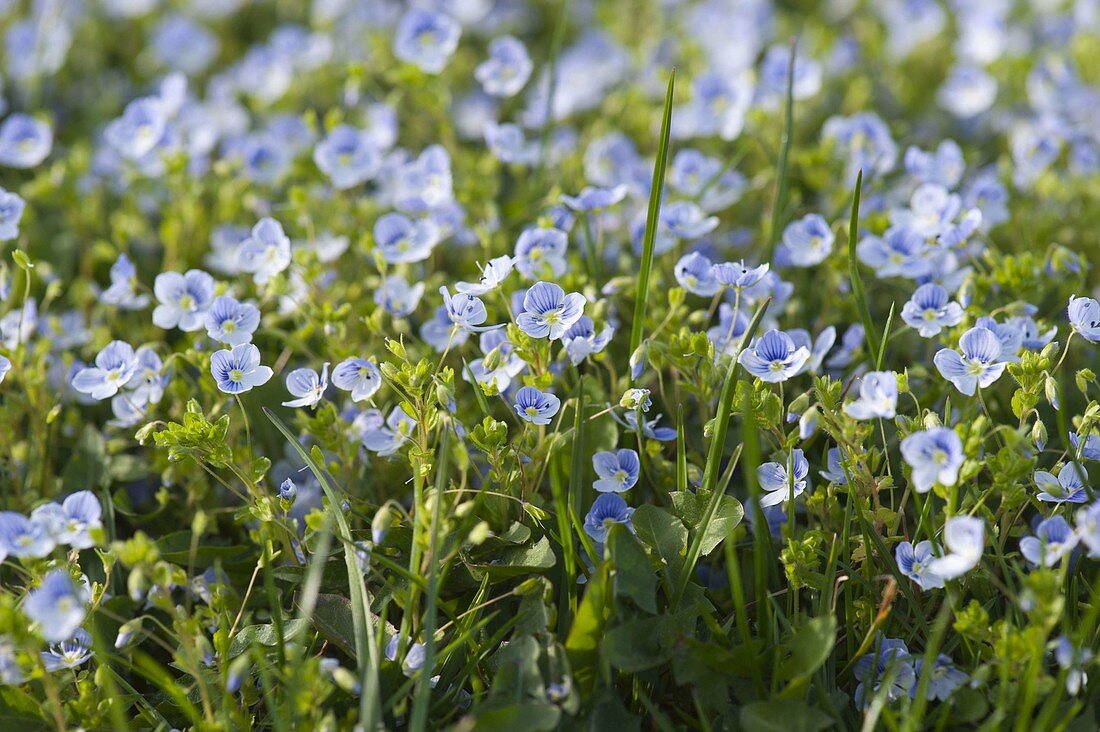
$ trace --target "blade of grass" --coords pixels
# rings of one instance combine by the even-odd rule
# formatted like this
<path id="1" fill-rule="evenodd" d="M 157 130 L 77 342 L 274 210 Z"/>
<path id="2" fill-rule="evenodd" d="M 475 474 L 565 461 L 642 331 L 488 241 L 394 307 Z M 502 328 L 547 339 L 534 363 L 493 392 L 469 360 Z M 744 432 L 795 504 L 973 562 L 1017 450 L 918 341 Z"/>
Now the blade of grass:
<path id="1" fill-rule="evenodd" d="M 780 236 L 779 232 L 782 217 L 786 204 L 788 189 L 788 172 L 789 158 L 793 129 L 793 80 L 797 41 L 792 39 L 788 64 L 788 71 L 784 127 L 777 167 L 776 192 L 772 212 L 766 261 L 772 261 Z"/>
<path id="2" fill-rule="evenodd" d="M 661 193 L 663 188 L 668 150 L 669 146 L 673 96 L 675 80 L 675 69 L 672 69 L 667 88 L 660 140 L 652 177 L 646 225 L 644 234 L 641 266 L 639 274 L 634 313 L 631 330 L 630 353 L 634 354 L 641 343 L 654 254 L 655 236 L 659 218 Z"/>
<path id="3" fill-rule="evenodd" d="M 850 281 L 851 288 L 864 329 L 868 346 L 867 353 L 874 358 L 879 352 L 877 341 L 877 335 L 871 317 L 866 298 L 864 286 L 859 272 L 856 251 L 859 211 L 863 173 L 861 169 L 857 175 L 857 179 L 854 192 L 848 234 L 848 258 Z"/>
<path id="4" fill-rule="evenodd" d="M 344 544 L 344 550 L 348 579 L 359 676 L 363 690 L 360 699 L 360 721 L 365 730 L 376 730 L 380 725 L 379 713 L 381 709 L 379 701 L 378 664 L 376 641 L 371 627 L 366 592 L 360 572 L 357 554 L 350 545 Z M 350 538 L 351 534 L 346 518 L 340 510 L 342 498 L 329 480 L 327 474 L 305 450 L 291 431 L 273 411 L 264 406 L 263 412 L 295 450 L 318 481 L 329 501 L 329 510 L 335 519 L 340 533 Z"/>
<path id="5" fill-rule="evenodd" d="M 723 493 L 717 490 L 718 477 L 721 471 L 721 459 L 737 384 L 743 371 L 738 361 L 738 353 L 731 358 L 720 394 L 714 423 L 712 437 L 699 494 L 707 496 L 708 503 L 698 527 L 692 536 L 686 556 L 683 570 L 681 574 L 671 603 L 673 610 L 677 609 L 693 573 L 701 551 L 702 542 L 716 511 Z M 750 343 L 771 301 L 769 297 L 761 303 L 743 336 L 741 344 Z M 733 459 L 739 458 L 742 446 L 738 446 Z"/>

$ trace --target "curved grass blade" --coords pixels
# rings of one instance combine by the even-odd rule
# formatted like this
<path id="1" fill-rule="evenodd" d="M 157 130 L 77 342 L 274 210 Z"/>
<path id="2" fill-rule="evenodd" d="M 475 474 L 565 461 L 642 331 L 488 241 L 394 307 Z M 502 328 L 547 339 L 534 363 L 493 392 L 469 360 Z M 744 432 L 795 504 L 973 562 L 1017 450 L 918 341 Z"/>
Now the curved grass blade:
<path id="1" fill-rule="evenodd" d="M 856 254 L 856 248 L 858 228 L 858 220 L 863 172 L 859 170 L 853 196 L 853 200 L 849 225 L 848 250 L 848 258 L 850 281 L 851 288 L 864 329 L 866 341 L 868 345 L 867 352 L 873 358 L 879 354 L 876 331 L 873 324 L 868 306 L 864 286 L 858 268 L 858 260 Z"/>
<path id="2" fill-rule="evenodd" d="M 642 261 L 639 274 L 634 313 L 631 330 L 630 353 L 634 354 L 641 343 L 654 254 L 655 236 L 660 210 L 660 198 L 663 187 L 670 136 L 670 129 L 675 78 L 675 69 L 672 69 L 667 88 L 660 140 L 652 178 L 646 225 L 643 241 Z"/>
<path id="3" fill-rule="evenodd" d="M 737 384 L 743 371 L 738 361 L 739 353 L 733 355 L 721 390 L 714 423 L 713 432 L 699 493 L 708 497 L 708 503 L 698 528 L 692 535 L 681 574 L 672 601 L 673 610 L 677 609 L 700 556 L 703 539 L 714 516 L 723 493 L 716 489 L 721 468 L 720 464 Z M 772 299 L 767 297 L 759 306 L 742 338 L 742 345 L 751 342 Z M 735 452 L 734 460 L 740 457 L 740 445 Z"/>

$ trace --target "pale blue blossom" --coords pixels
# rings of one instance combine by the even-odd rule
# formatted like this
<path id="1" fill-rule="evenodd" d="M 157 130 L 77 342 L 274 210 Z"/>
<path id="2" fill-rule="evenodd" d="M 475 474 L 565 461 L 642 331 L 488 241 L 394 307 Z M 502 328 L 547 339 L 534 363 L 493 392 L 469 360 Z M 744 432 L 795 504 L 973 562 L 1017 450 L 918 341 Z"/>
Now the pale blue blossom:
<path id="1" fill-rule="evenodd" d="M 1002 343 L 992 331 L 986 328 L 976 327 L 965 332 L 960 340 L 959 351 L 945 348 L 936 353 L 933 360 L 941 375 L 953 384 L 962 393 L 969 396 L 973 395 L 977 388 L 984 388 L 989 386 L 999 378 L 1005 370 L 1006 364 L 1002 358 Z"/>
<path id="2" fill-rule="evenodd" d="M 320 374 L 309 368 L 299 368 L 292 371 L 286 376 L 286 389 L 295 398 L 281 403 L 284 406 L 293 408 L 304 407 L 314 408 L 321 400 L 328 385 L 329 363 L 325 362 Z"/>
<path id="3" fill-rule="evenodd" d="M 47 642 L 56 643 L 69 640 L 84 621 L 88 599 L 88 594 L 85 588 L 74 583 L 65 570 L 56 569 L 49 572 L 38 587 L 30 591 L 23 603 L 22 609 L 29 619 L 36 624 L 42 636 Z"/>
<path id="4" fill-rule="evenodd" d="M 955 431 L 945 427 L 934 427 L 909 435 L 901 441 L 900 448 L 902 456 L 911 468 L 911 479 L 916 493 L 926 493 L 936 484 L 947 486 L 955 485 L 958 479 L 958 474 L 965 457 L 961 440 Z"/>
<path id="5" fill-rule="evenodd" d="M 605 493 L 609 492 L 620 493 L 627 491 L 637 483 L 641 467 L 638 453 L 631 449 L 621 449 L 614 452 L 608 451 L 602 451 L 594 454 L 592 460 L 594 469 L 598 477 L 593 486 L 598 492 Z"/>
<path id="6" fill-rule="evenodd" d="M 159 303 L 153 313 L 153 322 L 158 328 L 168 329 L 176 327 L 186 332 L 198 331 L 204 327 L 207 313 L 214 299 L 215 281 L 209 274 L 201 270 L 193 269 L 182 275 L 176 272 L 165 272 L 158 275 L 154 282 L 154 293 Z"/>
<path id="7" fill-rule="evenodd" d="M 340 361 L 332 371 L 331 379 L 334 386 L 339 389 L 351 392 L 351 397 L 354 402 L 367 401 L 378 391 L 382 384 L 382 378 L 378 368 L 375 364 L 367 359 L 353 357 Z"/>

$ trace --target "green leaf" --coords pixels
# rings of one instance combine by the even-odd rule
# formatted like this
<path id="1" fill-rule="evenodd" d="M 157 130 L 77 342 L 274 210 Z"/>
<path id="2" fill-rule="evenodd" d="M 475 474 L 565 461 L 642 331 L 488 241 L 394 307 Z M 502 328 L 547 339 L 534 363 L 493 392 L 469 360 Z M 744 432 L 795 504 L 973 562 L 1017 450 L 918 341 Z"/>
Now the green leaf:
<path id="1" fill-rule="evenodd" d="M 668 585 L 673 588 L 679 580 L 683 567 L 683 552 L 687 544 L 688 532 L 681 520 L 656 506 L 646 504 L 637 508 L 632 518 L 632 523 L 639 538 L 656 552 L 657 556 L 664 562 Z"/>
<path id="2" fill-rule="evenodd" d="M 791 700 L 756 701 L 741 708 L 740 719 L 742 727 L 746 732 L 819 732 L 834 727 L 834 720 L 827 714 L 802 702 Z"/>
<path id="3" fill-rule="evenodd" d="M 530 702 L 509 706 L 505 708 L 482 712 L 477 715 L 475 727 L 480 732 L 548 732 L 557 728 L 561 715 L 561 710 L 556 706 L 547 703 Z"/>
<path id="4" fill-rule="evenodd" d="M 608 578 L 609 566 L 605 563 L 589 577 L 585 594 L 579 606 L 565 644 L 575 680 L 582 691 L 586 692 L 591 690 L 596 678 L 599 644 L 604 633 L 608 612 L 606 586 Z"/>
<path id="5" fill-rule="evenodd" d="M 673 655 L 673 640 L 675 636 L 667 616 L 634 618 L 610 630 L 603 640 L 602 649 L 603 655 L 612 666 L 628 673 L 634 673 L 659 666 L 671 660 Z"/>
<path id="6" fill-rule="evenodd" d="M 640 608 L 653 614 L 657 613 L 656 597 L 657 579 L 649 559 L 633 534 L 616 524 L 611 532 L 608 541 L 608 547 L 615 572 L 614 577 L 614 587 L 615 597 L 628 597 Z"/>
<path id="7" fill-rule="evenodd" d="M 780 665 L 779 674 L 780 678 L 790 680 L 789 691 L 793 693 L 801 688 L 829 658 L 835 643 L 837 624 L 835 617 L 831 615 L 815 618 L 799 628 L 785 646 L 785 650 L 791 655 Z"/>
<path id="8" fill-rule="evenodd" d="M 277 644 L 277 633 L 273 624 L 245 626 L 233 638 L 227 654 L 229 658 L 233 658 L 245 652 L 254 644 L 266 647 L 274 648 Z M 304 619 L 293 619 L 286 622 L 285 627 L 285 638 L 289 640 L 297 637 L 309 627 Z"/>
<path id="9" fill-rule="evenodd" d="M 733 530 L 744 519 L 744 510 L 742 505 L 735 497 L 728 495 L 723 495 L 711 520 L 703 532 L 700 547 L 700 554 L 707 557 Z"/>
<path id="10" fill-rule="evenodd" d="M 491 564 L 487 563 L 483 564 L 470 563 L 467 565 L 476 578 L 486 573 L 493 582 L 528 574 L 545 572 L 555 566 L 556 558 L 547 537 L 543 536 L 530 545 L 508 547 L 499 553 Z"/>

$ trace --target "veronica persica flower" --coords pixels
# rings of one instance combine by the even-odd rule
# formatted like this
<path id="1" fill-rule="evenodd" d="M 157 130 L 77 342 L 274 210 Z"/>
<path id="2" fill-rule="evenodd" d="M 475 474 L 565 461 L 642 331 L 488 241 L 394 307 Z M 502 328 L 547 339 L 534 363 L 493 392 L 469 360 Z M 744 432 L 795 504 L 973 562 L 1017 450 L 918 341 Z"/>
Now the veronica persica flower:
<path id="1" fill-rule="evenodd" d="M 399 213 L 392 213 L 381 216 L 375 223 L 373 232 L 376 247 L 386 261 L 391 264 L 419 262 L 427 259 L 440 239 L 440 230 L 430 219 L 421 219 L 414 221 Z"/>
<path id="2" fill-rule="evenodd" d="M 738 361 L 749 373 L 765 382 L 776 383 L 784 381 L 798 373 L 810 357 L 810 350 L 804 346 L 798 348 L 789 335 L 778 330 L 770 330 L 750 347 L 741 351 Z"/>
<path id="3" fill-rule="evenodd" d="M 944 587 L 944 580 L 930 571 L 928 567 L 935 557 L 932 542 L 925 539 L 914 547 L 910 542 L 906 541 L 899 543 L 895 551 L 895 558 L 901 573 L 918 584 L 924 590 Z"/>
<path id="4" fill-rule="evenodd" d="M 1020 551 L 1026 560 L 1035 566 L 1054 567 L 1077 546 L 1079 538 L 1062 516 L 1053 516 L 1039 522 L 1035 530 L 1035 535 L 1023 537 L 1020 541 Z"/>
<path id="5" fill-rule="evenodd" d="M 719 284 L 714 274 L 711 260 L 696 251 L 680 257 L 674 268 L 674 275 L 678 283 L 687 291 L 703 297 L 710 297 L 717 293 L 720 288 Z"/>
<path id="6" fill-rule="evenodd" d="M 912 659 L 903 640 L 886 638 L 880 635 L 873 643 L 873 651 L 861 657 L 854 666 L 854 675 L 859 681 L 855 693 L 855 703 L 864 710 L 880 692 L 881 687 L 888 683 L 885 695 L 886 701 L 894 701 L 910 694 L 916 681 L 916 677 Z"/>
<path id="7" fill-rule="evenodd" d="M 955 691 L 969 680 L 968 675 L 953 666 L 950 657 L 940 653 L 932 664 L 926 665 L 923 658 L 916 658 L 913 663 L 917 678 L 913 687 L 914 693 L 923 681 L 925 687 L 925 697 L 929 700 L 947 701 Z M 928 680 L 923 680 L 926 675 Z"/>
<path id="8" fill-rule="evenodd" d="M 634 509 L 628 506 L 623 498 L 616 493 L 604 493 L 597 497 L 585 518 L 583 526 L 586 533 L 596 542 L 601 544 L 605 542 L 611 524 L 619 523 L 625 525 L 633 532 L 632 519 Z"/>
<path id="9" fill-rule="evenodd" d="M 843 468 L 840 449 L 834 447 L 827 450 L 827 462 L 826 469 L 819 471 L 819 475 L 832 483 L 843 485 L 847 484 L 847 476 Z"/>
<path id="10" fill-rule="evenodd" d="M 253 274 L 253 278 L 256 284 L 263 285 L 272 277 L 284 271 L 291 264 L 291 244 L 280 223 L 272 218 L 264 217 L 252 228 L 250 238 L 242 243 L 239 252 L 239 262 L 242 269 Z"/>
<path id="11" fill-rule="evenodd" d="M 331 181 L 334 188 L 344 190 L 352 188 L 375 177 L 381 166 L 382 158 L 374 142 L 366 131 L 347 125 L 339 125 L 331 130 L 325 138 L 315 146 L 313 153 L 313 158 L 316 165 Z"/>
<path id="12" fill-rule="evenodd" d="M 214 299 L 215 282 L 213 277 L 202 270 L 192 269 L 181 275 L 176 272 L 165 272 L 158 275 L 154 282 L 154 293 L 160 304 L 153 311 L 153 322 L 158 328 L 168 329 L 176 327 L 186 332 L 198 331 L 204 327 L 206 315 Z"/>
<path id="13" fill-rule="evenodd" d="M 489 58 L 478 66 L 475 70 L 474 76 L 487 94 L 499 97 L 511 97 L 518 93 L 528 81 L 533 69 L 533 65 L 524 45 L 519 39 L 509 35 L 493 39 L 488 46 Z"/>
<path id="14" fill-rule="evenodd" d="M 481 277 L 476 283 L 466 282 L 457 282 L 454 288 L 460 293 L 473 296 L 480 296 L 498 288 L 513 270 L 515 263 L 512 257 L 506 255 L 494 258 L 483 268 Z"/>
<path id="15" fill-rule="evenodd" d="M 862 377 L 860 383 L 860 396 L 856 401 L 845 404 L 843 408 L 846 414 L 860 420 L 880 418 L 891 419 L 895 418 L 898 392 L 897 373 L 890 371 L 867 372 Z"/>
<path id="16" fill-rule="evenodd" d="M 333 385 L 342 390 L 351 392 L 352 401 L 358 402 L 370 399 L 382 385 L 382 378 L 377 366 L 370 361 L 360 358 L 349 358 L 340 362 L 333 370 L 331 376 Z"/>
<path id="17" fill-rule="evenodd" d="M 591 318 L 583 315 L 562 335 L 562 343 L 572 364 L 577 365 L 584 361 L 588 356 L 602 352 L 609 343 L 614 333 L 614 328 L 608 326 L 598 333 Z"/>
<path id="18" fill-rule="evenodd" d="M 271 368 L 260 364 L 260 354 L 258 348 L 251 344 L 244 344 L 235 347 L 231 350 L 218 350 L 211 356 L 211 372 L 215 379 L 219 390 L 231 394 L 241 394 L 266 383 L 274 375 Z"/>
<path id="19" fill-rule="evenodd" d="M 49 673 L 64 669 L 75 669 L 82 665 L 93 656 L 91 636 L 82 629 L 78 628 L 70 639 L 51 645 L 48 650 L 40 653 L 40 657 L 45 668 Z"/>
<path id="20" fill-rule="evenodd" d="M 565 255 L 568 245 L 568 236 L 565 231 L 548 227 L 526 228 L 517 240 L 514 255 L 515 266 L 523 276 L 531 280 L 536 280 L 543 277 L 558 277 L 566 271 Z"/>
<path id="21" fill-rule="evenodd" d="M 149 303 L 149 295 L 136 295 L 136 270 L 128 257 L 121 253 L 109 272 L 110 286 L 100 294 L 100 301 L 109 304 L 129 310 L 137 310 L 146 307 Z"/>
<path id="22" fill-rule="evenodd" d="M 1086 297 L 1070 297 L 1068 308 L 1068 318 L 1074 330 L 1087 340 L 1094 343 L 1100 342 L 1100 305 L 1096 300 Z"/>
<path id="23" fill-rule="evenodd" d="M 37 521 L 44 524 L 57 544 L 68 545 L 75 549 L 85 549 L 95 546 L 95 540 L 91 535 L 91 531 L 101 528 L 102 507 L 98 498 L 91 491 L 85 490 L 68 495 L 61 504 L 51 503 L 36 508 L 31 516 L 32 521 Z"/>
<path id="24" fill-rule="evenodd" d="M 1089 550 L 1088 554 L 1089 558 L 1100 558 L 1100 500 L 1087 507 L 1078 510 L 1075 518 L 1077 534 Z"/>
<path id="25" fill-rule="evenodd" d="M 136 99 L 128 103 L 121 116 L 111 121 L 104 130 L 104 138 L 122 157 L 137 162 L 151 153 L 163 139 L 168 127 L 168 119 L 164 103 L 157 97 L 150 96 Z"/>
<path id="26" fill-rule="evenodd" d="M 524 309 L 516 318 L 516 323 L 523 332 L 534 338 L 560 339 L 582 316 L 586 298 L 578 293 L 571 293 L 567 295 L 561 287 L 553 283 L 539 281 L 529 289 L 524 298 Z"/>
<path id="27" fill-rule="evenodd" d="M 0 188 L 0 241 L 6 241 L 16 238 L 19 233 L 19 223 L 25 208 L 25 202 L 19 195 Z"/>
<path id="28" fill-rule="evenodd" d="M 112 341 L 97 354 L 95 361 L 95 367 L 85 368 L 76 373 L 72 380 L 72 386 L 76 391 L 90 395 L 93 399 L 102 400 L 113 396 L 134 377 L 138 367 L 138 363 L 133 347 L 122 341 Z"/>
<path id="29" fill-rule="evenodd" d="M 918 331 L 921 337 L 928 338 L 938 335 L 942 329 L 960 324 L 964 316 L 963 308 L 956 302 L 949 302 L 949 295 L 946 289 L 936 283 L 927 283 L 919 287 L 903 307 L 901 315 L 905 323 Z"/>
<path id="30" fill-rule="evenodd" d="M 411 285 L 402 277 L 398 276 L 389 276 L 384 281 L 381 287 L 374 292 L 374 301 L 392 316 L 403 318 L 409 316 L 416 310 L 425 290 L 425 285 L 422 281 Z"/>
<path id="31" fill-rule="evenodd" d="M 964 457 L 962 441 L 954 431 L 945 427 L 937 427 L 911 434 L 901 441 L 900 448 L 903 457 L 912 469 L 911 478 L 915 492 L 926 493 L 937 483 L 946 486 L 952 486 L 957 482 L 959 470 L 963 463 Z"/>
<path id="32" fill-rule="evenodd" d="M 242 303 L 230 296 L 220 296 L 215 299 L 206 314 L 206 324 L 207 335 L 214 340 L 232 346 L 242 345 L 251 341 L 254 332 L 260 324 L 260 310 L 250 303 Z"/>
<path id="33" fill-rule="evenodd" d="M 0 355 L 0 382 L 2 384 L 7 374 L 12 369 L 12 362 L 5 356 Z"/>
<path id="34" fill-rule="evenodd" d="M 718 226 L 719 221 L 716 216 L 706 216 L 705 212 L 695 203 L 688 201 L 678 201 L 669 204 L 662 210 L 660 218 L 663 225 L 672 235 L 681 240 L 693 240 L 708 234 Z"/>
<path id="35" fill-rule="evenodd" d="M 631 449 L 621 449 L 615 452 L 605 451 L 597 452 L 593 457 L 593 467 L 599 478 L 592 486 L 601 493 L 623 493 L 635 485 L 638 479 L 640 470 L 640 461 L 638 453 Z"/>
<path id="36" fill-rule="evenodd" d="M 1093 460 L 1100 460 L 1100 435 L 1094 434 L 1090 434 L 1085 438 L 1083 446 L 1081 444 L 1081 439 L 1077 432 L 1069 432 L 1069 438 L 1075 453 L 1086 459 Z"/>
<path id="37" fill-rule="evenodd" d="M 752 287 L 760 282 L 769 271 L 770 265 L 766 263 L 755 267 L 748 266 L 743 260 L 736 262 L 726 262 L 713 265 L 713 274 L 719 285 L 736 289 L 744 289 Z"/>
<path id="38" fill-rule="evenodd" d="M 24 169 L 35 167 L 47 157 L 52 149 L 53 135 L 52 129 L 48 123 L 21 113 L 16 113 L 9 116 L 0 127 L 0 164 L 8 167 Z"/>
<path id="39" fill-rule="evenodd" d="M 56 569 L 47 574 L 40 586 L 29 592 L 21 607 L 26 616 L 38 625 L 41 634 L 46 641 L 56 643 L 70 639 L 84 620 L 88 598 L 86 589 L 75 585 L 65 570 Z"/>
<path id="40" fill-rule="evenodd" d="M 393 409 L 388 417 L 383 421 L 381 413 L 377 410 L 368 410 L 368 423 L 363 430 L 362 443 L 366 449 L 384 457 L 394 454 L 403 446 L 417 425 L 416 421 L 406 413 L 401 407 L 397 406 Z"/>
<path id="41" fill-rule="evenodd" d="M 394 54 L 398 59 L 414 65 L 429 74 L 438 74 L 445 68 L 451 56 L 456 50 L 461 32 L 461 26 L 456 20 L 441 12 L 419 8 L 413 8 L 406 13 L 399 22 L 394 42 Z"/>
<path id="42" fill-rule="evenodd" d="M 320 375 L 312 369 L 306 368 L 295 369 L 288 374 L 286 380 L 286 388 L 296 398 L 282 403 L 283 406 L 295 408 L 306 406 L 313 408 L 319 403 L 328 384 L 329 363 L 325 362 Z"/>
<path id="43" fill-rule="evenodd" d="M 629 189 L 626 185 L 618 185 L 610 188 L 590 187 L 585 187 L 577 196 L 561 195 L 561 201 L 572 210 L 586 212 L 600 211 L 612 207 L 624 199 Z"/>
<path id="44" fill-rule="evenodd" d="M 821 263 L 828 257 L 832 250 L 835 237 L 826 220 L 818 214 L 810 214 L 788 225 L 783 234 L 782 241 L 783 251 L 790 264 L 799 267 L 810 267 Z"/>
<path id="45" fill-rule="evenodd" d="M 1057 476 L 1047 471 L 1036 471 L 1033 478 L 1040 489 L 1037 498 L 1041 501 L 1059 504 L 1064 503 L 1084 503 L 1087 497 L 1085 486 L 1088 475 L 1084 467 L 1077 463 L 1070 462 L 1061 466 Z"/>
<path id="46" fill-rule="evenodd" d="M 487 318 L 487 312 L 484 304 L 479 298 L 459 293 L 451 296 L 446 287 L 442 286 L 439 291 L 443 297 L 446 314 L 453 326 L 464 332 L 481 332 L 497 328 L 502 326 L 481 326 Z"/>
<path id="47" fill-rule="evenodd" d="M 995 382 L 1004 372 L 1006 365 L 1001 359 L 1003 347 L 1001 342 L 993 332 L 987 328 L 975 327 L 964 333 L 960 340 L 958 351 L 945 348 L 936 353 L 933 360 L 942 376 L 953 383 L 960 392 L 969 396 L 974 394 L 978 387 L 984 388 Z"/>
<path id="48" fill-rule="evenodd" d="M 560 399 L 552 393 L 544 392 L 529 386 L 525 386 L 516 391 L 514 409 L 523 420 L 541 426 L 550 424 L 551 420 L 558 412 L 560 408 Z"/>
<path id="49" fill-rule="evenodd" d="M 24 558 L 39 558 L 47 556 L 57 545 L 50 531 L 50 526 L 44 518 L 28 518 L 19 513 L 11 511 L 2 511 L 0 515 L 0 555 Z"/>
<path id="50" fill-rule="evenodd" d="M 1068 637 L 1063 634 L 1057 639 L 1054 653 L 1055 659 L 1061 669 L 1066 671 L 1065 681 L 1067 693 L 1071 696 L 1076 696 L 1087 683 L 1088 678 L 1084 669 L 1092 661 L 1094 654 L 1090 648 L 1075 646 Z"/>
<path id="51" fill-rule="evenodd" d="M 762 507 L 777 505 L 800 495 L 806 491 L 809 485 L 808 478 L 809 465 L 801 449 L 793 449 L 788 457 L 786 463 L 770 462 L 760 465 L 757 470 L 760 487 L 766 494 L 759 499 Z"/>
<path id="52" fill-rule="evenodd" d="M 946 520 L 943 536 L 943 541 L 948 553 L 942 557 L 932 560 L 929 566 L 930 572 L 946 580 L 955 579 L 974 569 L 980 561 L 984 550 L 984 524 L 980 519 L 967 516 L 956 516 Z"/>
<path id="53" fill-rule="evenodd" d="M 640 433 L 648 439 L 660 441 L 668 441 L 675 440 L 677 436 L 676 429 L 668 427 L 657 427 L 662 416 L 658 414 L 654 419 L 650 420 L 641 419 Z M 636 409 L 631 409 L 620 416 L 617 412 L 612 411 L 612 417 L 630 431 L 639 432 L 639 421 Z"/>

